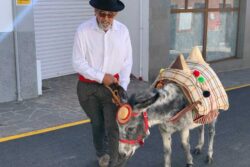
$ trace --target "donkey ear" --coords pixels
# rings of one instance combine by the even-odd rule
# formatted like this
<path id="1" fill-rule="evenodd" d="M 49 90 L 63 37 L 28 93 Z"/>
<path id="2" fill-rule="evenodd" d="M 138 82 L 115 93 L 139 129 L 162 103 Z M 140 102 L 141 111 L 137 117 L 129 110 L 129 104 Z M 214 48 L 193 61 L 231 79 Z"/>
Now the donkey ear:
<path id="1" fill-rule="evenodd" d="M 177 69 L 185 71 L 187 73 L 191 73 L 191 71 L 186 62 L 183 55 L 181 53 L 176 59 L 170 66 L 171 69 Z"/>
<path id="2" fill-rule="evenodd" d="M 187 59 L 187 60 L 195 62 L 202 64 L 206 64 L 206 62 L 204 60 L 200 50 L 198 47 L 199 46 L 195 46 L 192 50 L 191 53 L 190 53 L 188 58 Z"/>

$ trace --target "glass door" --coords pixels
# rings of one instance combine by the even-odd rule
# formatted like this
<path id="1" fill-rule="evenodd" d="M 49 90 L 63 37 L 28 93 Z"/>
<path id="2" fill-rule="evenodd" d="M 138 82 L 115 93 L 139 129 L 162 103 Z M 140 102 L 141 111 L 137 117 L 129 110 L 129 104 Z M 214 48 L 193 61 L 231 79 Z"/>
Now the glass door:
<path id="1" fill-rule="evenodd" d="M 203 53 L 204 58 L 208 61 L 215 61 L 228 58 L 234 57 L 236 56 L 237 36 L 238 26 L 239 0 L 171 0 L 171 38 L 170 55 L 173 60 L 181 52 L 186 58 L 194 46 L 199 46 L 199 47 Z"/>

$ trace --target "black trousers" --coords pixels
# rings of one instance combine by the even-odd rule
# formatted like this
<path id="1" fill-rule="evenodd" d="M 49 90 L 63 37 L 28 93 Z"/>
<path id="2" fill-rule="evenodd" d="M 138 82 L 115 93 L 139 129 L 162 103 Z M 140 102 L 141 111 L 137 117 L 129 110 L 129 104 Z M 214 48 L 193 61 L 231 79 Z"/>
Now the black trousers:
<path id="1" fill-rule="evenodd" d="M 118 166 L 114 164 L 118 163 L 119 155 L 118 151 L 119 133 L 118 126 L 116 120 L 117 106 L 113 103 L 112 99 L 112 95 L 110 91 L 103 85 L 98 83 L 87 83 L 79 81 L 77 87 L 77 91 L 78 97 L 80 104 L 84 111 L 90 119 L 92 127 L 93 141 L 96 151 L 97 156 L 100 157 L 106 153 L 110 155 L 111 159 L 111 166 Z"/>

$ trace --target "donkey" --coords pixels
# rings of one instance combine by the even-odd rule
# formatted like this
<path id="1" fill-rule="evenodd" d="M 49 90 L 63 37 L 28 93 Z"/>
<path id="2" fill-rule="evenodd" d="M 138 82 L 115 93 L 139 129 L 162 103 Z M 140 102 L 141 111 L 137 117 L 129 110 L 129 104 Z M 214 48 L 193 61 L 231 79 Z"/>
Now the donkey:
<path id="1" fill-rule="evenodd" d="M 184 108 L 188 105 L 188 101 L 186 97 L 179 86 L 175 83 L 169 83 L 164 85 L 161 89 L 154 89 L 152 88 L 138 94 L 130 96 L 129 103 L 132 107 L 132 115 L 129 121 L 125 123 L 118 122 L 119 130 L 120 134 L 119 135 L 120 140 L 119 145 L 119 152 L 124 155 L 128 158 L 134 154 L 136 149 L 140 146 L 149 135 L 149 128 L 155 125 L 159 125 L 159 129 L 163 140 L 164 150 L 164 157 L 165 167 L 171 167 L 171 135 L 175 132 L 179 131 L 181 138 L 181 143 L 184 150 L 186 159 L 187 167 L 193 167 L 193 160 L 192 155 L 190 150 L 189 137 L 189 130 L 199 126 L 199 137 L 198 144 L 195 148 L 194 153 L 199 155 L 201 151 L 204 144 L 204 125 L 194 123 L 193 120 L 192 112 L 187 112 L 180 118 L 178 122 L 174 122 L 170 121 L 173 116 Z M 209 142 L 207 158 L 207 163 L 210 164 L 213 160 L 213 145 L 215 133 L 215 125 L 217 117 L 209 125 Z"/>
<path id="2" fill-rule="evenodd" d="M 181 143 L 185 153 L 187 167 L 193 167 L 193 158 L 190 150 L 189 137 L 190 130 L 199 126 L 199 136 L 198 143 L 194 151 L 195 155 L 200 153 L 204 144 L 204 124 L 209 124 L 209 141 L 207 157 L 207 163 L 212 163 L 213 159 L 213 147 L 215 132 L 215 126 L 217 118 L 219 114 L 218 110 L 220 109 L 227 110 L 229 106 L 227 94 L 218 77 L 212 69 L 204 60 L 198 47 L 194 47 L 186 61 L 183 55 L 181 55 L 171 64 L 170 68 L 163 70 L 158 77 L 153 85 L 148 90 L 132 96 L 129 100 L 129 105 L 125 105 L 118 110 L 117 121 L 120 133 L 119 152 L 126 155 L 128 158 L 133 155 L 135 151 L 144 141 L 149 135 L 149 128 L 155 125 L 159 125 L 159 129 L 163 140 L 164 150 L 164 155 L 165 167 L 171 167 L 171 135 L 175 132 L 179 132 L 181 137 Z"/>

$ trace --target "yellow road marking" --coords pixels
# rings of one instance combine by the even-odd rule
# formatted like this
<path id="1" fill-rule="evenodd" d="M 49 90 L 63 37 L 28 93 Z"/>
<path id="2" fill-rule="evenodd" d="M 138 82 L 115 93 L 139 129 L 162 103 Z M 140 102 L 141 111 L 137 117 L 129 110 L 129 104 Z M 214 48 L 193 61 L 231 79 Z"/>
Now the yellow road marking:
<path id="1" fill-rule="evenodd" d="M 241 85 L 232 87 L 226 88 L 226 91 L 229 91 L 242 88 L 250 86 L 250 84 L 243 84 L 245 85 Z"/>
<path id="2" fill-rule="evenodd" d="M 11 136 L 0 138 L 0 142 L 4 142 L 8 141 L 22 138 L 31 136 L 40 134 L 49 132 L 54 131 L 61 129 L 62 129 L 75 126 L 77 125 L 86 124 L 84 123 L 89 123 L 90 121 L 88 118 L 87 120 L 83 120 L 75 122 L 70 123 L 57 126 L 47 128 L 39 130 L 37 130 L 29 132 L 24 133 Z"/>
<path id="3" fill-rule="evenodd" d="M 66 124 L 61 125 L 47 128 L 24 133 L 11 136 L 7 136 L 7 137 L 0 138 L 0 143 L 3 142 L 5 142 L 18 139 L 23 138 L 40 134 L 45 133 L 62 129 L 79 125 L 89 123 L 90 121 L 88 118 L 87 120 L 83 120 Z M 250 84 L 246 84 L 242 85 L 226 88 L 226 91 L 229 91 L 246 87 L 250 86 Z"/>

